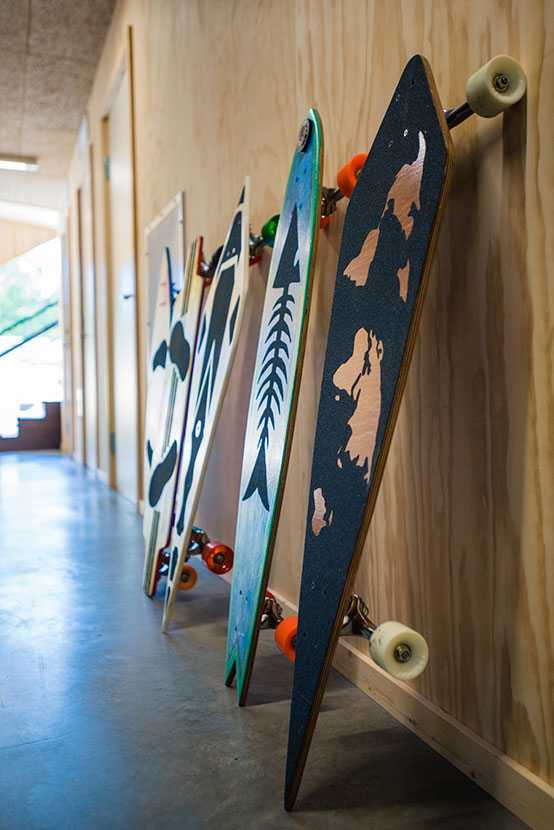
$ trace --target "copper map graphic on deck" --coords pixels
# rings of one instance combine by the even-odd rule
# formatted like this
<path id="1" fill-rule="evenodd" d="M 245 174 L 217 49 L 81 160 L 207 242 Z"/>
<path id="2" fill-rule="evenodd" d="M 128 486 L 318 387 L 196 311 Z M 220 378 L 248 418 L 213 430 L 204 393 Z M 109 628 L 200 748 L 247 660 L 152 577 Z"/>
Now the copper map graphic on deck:
<path id="1" fill-rule="evenodd" d="M 338 451 L 336 464 L 341 469 L 343 465 L 343 456 L 363 470 L 364 482 L 369 483 L 382 407 L 381 378 L 381 365 L 387 341 L 379 339 L 375 332 L 361 326 L 354 334 L 351 354 L 335 371 L 332 380 L 338 392 L 334 399 L 340 402 L 340 392 L 349 397 L 353 407 L 352 416 L 347 420 L 348 435 Z M 382 275 L 373 273 L 371 269 L 376 257 L 383 227 L 394 217 L 399 224 L 406 244 L 411 237 L 420 204 L 420 195 L 426 149 L 425 138 L 421 130 L 418 134 L 418 150 L 416 158 L 411 162 L 402 165 L 385 197 L 384 206 L 377 226 L 368 231 L 360 251 L 348 264 L 344 270 L 344 276 L 358 287 L 364 287 L 370 278 L 377 279 Z M 314 509 L 312 516 L 312 530 L 318 536 L 322 529 L 330 524 L 326 514 L 328 510 L 326 496 L 323 488 L 319 486 L 313 490 Z M 406 304 L 408 294 L 410 267 L 409 251 L 406 251 L 405 262 L 397 267 L 394 277 L 390 275 L 399 299 Z"/>
<path id="2" fill-rule="evenodd" d="M 373 508 L 407 368 L 408 347 L 423 301 L 429 251 L 449 167 L 450 140 L 440 104 L 433 94 L 428 67 L 418 55 L 407 64 L 368 155 L 347 208 L 340 249 L 320 395 L 307 514 L 287 766 L 287 805 L 292 805 L 317 713 L 322 689 L 338 629 L 343 594 L 355 566 Z"/>
<path id="3" fill-rule="evenodd" d="M 367 279 L 370 267 L 374 259 L 380 235 L 380 228 L 385 212 L 390 211 L 396 216 L 403 230 L 405 239 L 408 240 L 413 230 L 415 217 L 420 207 L 420 191 L 426 147 L 425 138 L 420 131 L 419 136 L 419 149 L 417 157 L 412 163 L 403 165 L 396 177 L 386 197 L 384 210 L 378 227 L 369 231 L 366 237 L 359 255 L 354 258 L 345 269 L 344 274 L 357 285 L 364 285 Z M 400 297 L 406 302 L 409 275 L 409 259 L 397 271 Z"/>

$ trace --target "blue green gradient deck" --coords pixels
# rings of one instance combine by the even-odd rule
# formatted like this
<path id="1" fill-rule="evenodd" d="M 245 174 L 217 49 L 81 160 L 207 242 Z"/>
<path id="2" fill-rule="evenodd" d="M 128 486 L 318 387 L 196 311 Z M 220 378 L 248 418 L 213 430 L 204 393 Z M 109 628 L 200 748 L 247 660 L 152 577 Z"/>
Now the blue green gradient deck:
<path id="1" fill-rule="evenodd" d="M 238 701 L 241 705 L 245 702 L 257 644 L 260 620 L 272 557 L 291 445 L 303 358 L 321 210 L 321 192 L 323 137 L 319 114 L 311 109 L 307 117 L 309 135 L 304 147 L 297 146 L 292 162 L 282 210 L 275 239 L 263 311 L 246 432 L 238 511 L 225 673 L 225 681 L 229 686 L 236 675 Z"/>

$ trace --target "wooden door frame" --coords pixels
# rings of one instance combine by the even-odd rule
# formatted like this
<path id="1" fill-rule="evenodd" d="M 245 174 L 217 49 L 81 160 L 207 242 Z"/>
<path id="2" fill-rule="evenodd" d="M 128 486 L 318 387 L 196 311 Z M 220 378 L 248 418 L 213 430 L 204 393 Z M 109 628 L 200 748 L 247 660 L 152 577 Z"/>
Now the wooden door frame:
<path id="1" fill-rule="evenodd" d="M 115 66 L 101 110 L 102 114 L 100 127 L 102 160 L 106 171 L 106 161 L 109 157 L 110 135 L 110 111 L 120 84 L 126 75 L 129 98 L 129 129 L 132 183 L 132 203 L 131 207 L 132 227 L 132 259 L 134 280 L 133 285 L 135 297 L 135 341 L 137 428 L 136 462 L 137 480 L 137 507 L 140 503 L 143 489 L 142 458 L 143 435 L 142 390 L 140 319 L 141 315 L 138 288 L 138 231 L 136 163 L 135 112 L 133 58 L 133 39 L 132 26 L 127 26 L 125 41 Z M 111 230 L 110 188 L 109 177 L 104 173 L 103 181 L 104 254 L 106 265 L 107 316 L 108 334 L 108 419 L 109 441 L 109 485 L 115 489 L 117 484 L 116 460 L 112 435 L 115 436 L 115 392 L 114 351 L 113 266 L 111 252 L 112 235 Z"/>
<path id="2" fill-rule="evenodd" d="M 93 298 L 92 302 L 94 345 L 94 381 L 96 393 L 95 398 L 95 471 L 100 470 L 99 399 L 98 391 L 99 385 L 98 356 L 98 297 L 97 274 L 96 245 L 95 187 L 94 166 L 94 150 L 87 116 L 85 116 L 86 128 L 86 147 L 84 155 L 84 162 L 86 173 L 89 177 L 91 229 L 91 263 L 93 274 Z"/>
<path id="3" fill-rule="evenodd" d="M 83 257 L 82 222 L 82 187 L 81 183 L 75 192 L 76 220 L 77 224 L 76 231 L 77 235 L 76 246 L 78 273 L 78 297 L 79 307 L 78 311 L 79 317 L 80 362 L 82 409 L 81 440 L 82 444 L 81 453 L 81 462 L 86 468 L 88 462 L 87 439 L 87 418 L 86 379 L 85 339 L 84 290 Z"/>
<path id="4" fill-rule="evenodd" d="M 65 391 L 69 386 L 70 394 L 70 407 L 69 418 L 71 425 L 71 431 L 70 440 L 66 443 L 68 436 L 62 431 L 62 447 L 67 454 L 73 456 L 75 449 L 75 389 L 73 368 L 74 350 L 72 308 L 73 293 L 72 286 L 71 239 L 71 206 L 68 204 L 63 230 L 60 236 L 61 242 L 62 274 L 62 281 L 61 302 L 63 322 L 64 388 L 64 394 L 63 409 L 69 405 L 65 397 Z M 65 413 L 63 421 L 65 422 Z"/>

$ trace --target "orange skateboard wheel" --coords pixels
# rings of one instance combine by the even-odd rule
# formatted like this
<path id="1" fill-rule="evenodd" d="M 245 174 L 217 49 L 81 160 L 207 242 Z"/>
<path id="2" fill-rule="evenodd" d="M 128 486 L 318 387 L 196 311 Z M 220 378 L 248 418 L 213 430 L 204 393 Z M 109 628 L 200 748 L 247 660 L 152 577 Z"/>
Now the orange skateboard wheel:
<path id="1" fill-rule="evenodd" d="M 296 651 L 295 647 L 298 625 L 298 618 L 294 616 L 285 619 L 275 628 L 275 640 L 278 647 L 282 652 L 291 662 L 295 662 Z"/>
<path id="2" fill-rule="evenodd" d="M 204 546 L 202 557 L 209 570 L 219 575 L 224 574 L 230 571 L 233 565 L 234 555 L 233 550 L 225 544 L 217 542 L 209 542 Z"/>
<path id="3" fill-rule="evenodd" d="M 320 229 L 324 229 L 328 227 L 330 223 L 331 219 L 331 215 L 327 215 L 325 216 L 321 216 L 320 221 Z"/>
<path id="4" fill-rule="evenodd" d="M 366 161 L 367 157 L 367 153 L 360 153 L 351 158 L 338 172 L 337 177 L 337 185 L 344 196 L 350 198 L 356 185 L 358 176 Z"/>
<path id="5" fill-rule="evenodd" d="M 186 591 L 191 590 L 195 585 L 197 581 L 198 577 L 196 570 L 191 566 L 186 563 L 183 567 L 179 583 L 179 590 Z"/>

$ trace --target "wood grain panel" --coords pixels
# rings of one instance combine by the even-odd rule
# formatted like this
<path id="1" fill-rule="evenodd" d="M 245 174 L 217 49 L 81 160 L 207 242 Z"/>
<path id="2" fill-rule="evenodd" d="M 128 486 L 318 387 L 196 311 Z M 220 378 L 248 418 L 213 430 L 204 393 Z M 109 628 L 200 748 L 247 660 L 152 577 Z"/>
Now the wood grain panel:
<path id="1" fill-rule="evenodd" d="M 414 692 L 449 719 L 450 756 L 456 758 L 455 725 L 547 783 L 554 784 L 554 392 L 553 388 L 554 246 L 552 225 L 554 182 L 554 6 L 541 0 L 467 0 L 457 3 L 422 0 L 382 3 L 371 0 L 239 0 L 235 2 L 124 0 L 117 5 L 88 107 L 93 141 L 100 148 L 101 120 L 127 38 L 127 26 L 133 26 L 138 230 L 138 286 L 144 321 L 147 296 L 142 231 L 178 189 L 186 191 L 186 237 L 203 234 L 208 253 L 220 243 L 244 174 L 252 176 L 252 223 L 255 230 L 281 203 L 290 155 L 290 137 L 307 107 L 318 107 L 326 134 L 325 183 L 331 183 L 339 164 L 370 144 L 406 60 L 417 51 L 429 58 L 444 105 L 461 103 L 467 76 L 492 55 L 505 51 L 522 61 L 530 80 L 527 99 L 506 116 L 489 121 L 473 119 L 456 129 L 454 175 L 414 359 L 357 584 L 376 619 L 398 618 L 422 631 L 431 643 L 431 663 Z M 271 584 L 293 604 L 297 600 L 314 424 L 344 206 L 321 236 L 301 394 Z M 252 272 L 252 290 L 234 371 L 208 471 L 198 521 L 227 542 L 234 536 L 244 426 L 268 259 Z M 95 160 L 98 291 L 104 292 L 107 278 L 99 153 Z M 395 710 L 408 719 L 411 696 L 400 685 Z M 494 774 L 480 780 L 506 802 L 506 788 L 495 791 Z M 528 794 L 527 807 L 511 806 L 533 817 L 533 796 Z M 142 377 L 148 343 L 141 329 Z M 351 653 L 363 662 L 363 646 L 353 644 Z M 473 761 L 460 741 L 467 768 Z"/>

